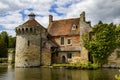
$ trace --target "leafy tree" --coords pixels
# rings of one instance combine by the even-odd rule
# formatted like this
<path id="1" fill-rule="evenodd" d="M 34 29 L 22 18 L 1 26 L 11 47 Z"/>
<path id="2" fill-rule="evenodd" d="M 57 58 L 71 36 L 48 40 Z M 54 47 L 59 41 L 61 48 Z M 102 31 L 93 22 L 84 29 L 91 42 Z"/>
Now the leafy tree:
<path id="1" fill-rule="evenodd" d="M 15 48 L 16 38 L 16 37 L 9 36 L 7 32 L 3 31 L 0 33 L 0 57 L 7 57 L 8 48 Z"/>
<path id="2" fill-rule="evenodd" d="M 1 34 L 1 39 L 6 43 L 7 49 L 9 45 L 9 39 L 8 35 L 6 31 L 2 31 Z"/>
<path id="3" fill-rule="evenodd" d="M 87 37 L 84 38 L 84 45 L 88 50 L 90 54 L 91 54 L 93 58 L 93 62 L 96 63 L 100 64 L 100 65 L 107 62 L 107 60 L 109 56 L 114 50 L 116 47 L 116 30 L 115 32 L 116 27 L 113 23 L 109 24 L 103 24 L 101 20 L 97 25 L 94 26 L 92 30 L 92 34 L 93 40 L 89 40 L 89 38 Z"/>
<path id="4" fill-rule="evenodd" d="M 16 37 L 9 36 L 9 48 L 15 48 L 16 41 Z"/>
<path id="5" fill-rule="evenodd" d="M 7 57 L 7 47 L 5 42 L 0 38 L 0 57 Z"/>
<path id="6" fill-rule="evenodd" d="M 117 47 L 120 47 L 120 24 L 116 29 L 116 39 Z"/>

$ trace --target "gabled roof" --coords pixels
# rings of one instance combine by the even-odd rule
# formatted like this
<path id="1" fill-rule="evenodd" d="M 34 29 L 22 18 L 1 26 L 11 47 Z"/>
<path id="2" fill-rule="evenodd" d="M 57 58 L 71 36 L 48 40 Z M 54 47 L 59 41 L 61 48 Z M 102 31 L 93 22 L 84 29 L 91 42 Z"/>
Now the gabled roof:
<path id="1" fill-rule="evenodd" d="M 60 20 L 52 21 L 49 25 L 48 33 L 52 36 L 56 36 L 69 35 L 79 35 L 80 31 L 80 27 L 79 24 L 80 18 L 74 18 L 70 19 L 66 19 Z M 76 30 L 72 30 L 73 25 L 76 25 L 77 27 L 77 29 Z"/>

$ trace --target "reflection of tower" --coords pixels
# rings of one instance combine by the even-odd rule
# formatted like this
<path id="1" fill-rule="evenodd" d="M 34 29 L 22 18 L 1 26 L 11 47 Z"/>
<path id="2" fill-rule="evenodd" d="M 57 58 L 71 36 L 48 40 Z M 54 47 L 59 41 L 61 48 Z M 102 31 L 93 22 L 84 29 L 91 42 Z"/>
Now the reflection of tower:
<path id="1" fill-rule="evenodd" d="M 52 75 L 51 77 L 52 70 L 49 68 L 15 68 L 15 72 L 14 73 L 15 75 L 14 80 L 53 80 L 51 79 Z M 46 78 L 46 76 L 47 76 L 47 77 Z"/>
<path id="2" fill-rule="evenodd" d="M 42 42 L 40 40 L 40 33 L 41 35 L 40 31 L 40 27 L 42 27 L 35 19 L 35 15 L 36 14 L 32 13 L 27 16 L 29 16 L 29 20 L 23 24 L 17 27 L 16 30 L 16 35 L 17 33 L 16 39 L 17 37 L 16 42 L 16 49 L 15 62 L 15 66 L 18 67 L 32 67 L 39 66 L 40 64 L 40 44 L 38 43 Z"/>

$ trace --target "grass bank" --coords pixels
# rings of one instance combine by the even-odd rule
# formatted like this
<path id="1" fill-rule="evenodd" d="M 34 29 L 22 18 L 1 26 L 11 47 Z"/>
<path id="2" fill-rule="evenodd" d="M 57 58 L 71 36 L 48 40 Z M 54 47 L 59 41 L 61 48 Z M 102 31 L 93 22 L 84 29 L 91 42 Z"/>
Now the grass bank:
<path id="1" fill-rule="evenodd" d="M 53 68 L 63 67 L 67 69 L 88 69 L 93 70 L 94 69 L 98 69 L 100 67 L 96 64 L 93 64 L 89 62 L 87 63 L 76 63 L 62 64 L 55 64 L 51 65 L 53 66 Z"/>
<path id="2" fill-rule="evenodd" d="M 8 58 L 0 58 L 0 63 L 8 63 Z"/>

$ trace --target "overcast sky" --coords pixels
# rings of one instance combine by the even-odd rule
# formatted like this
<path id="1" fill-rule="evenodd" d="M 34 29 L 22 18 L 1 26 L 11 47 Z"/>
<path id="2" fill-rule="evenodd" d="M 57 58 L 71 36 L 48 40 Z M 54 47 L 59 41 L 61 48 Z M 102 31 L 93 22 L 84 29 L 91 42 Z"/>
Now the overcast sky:
<path id="1" fill-rule="evenodd" d="M 28 16 L 27 16 L 30 12 L 34 12 L 37 16 L 36 15 L 36 20 L 41 24 L 46 27 L 48 27 L 48 15 L 51 14 L 54 16 L 54 19 L 61 19 L 68 18 L 79 17 L 80 13 L 83 11 L 87 12 L 86 13 L 86 18 L 87 20 L 92 22 L 92 26 L 93 25 L 97 24 L 99 20 L 101 20 L 106 23 L 114 22 L 116 24 L 120 24 L 120 0 L 0 0 L 0 32 L 2 31 L 6 31 L 11 35 L 15 36 L 15 33 L 14 28 L 23 23 L 27 20 L 28 20 Z"/>

